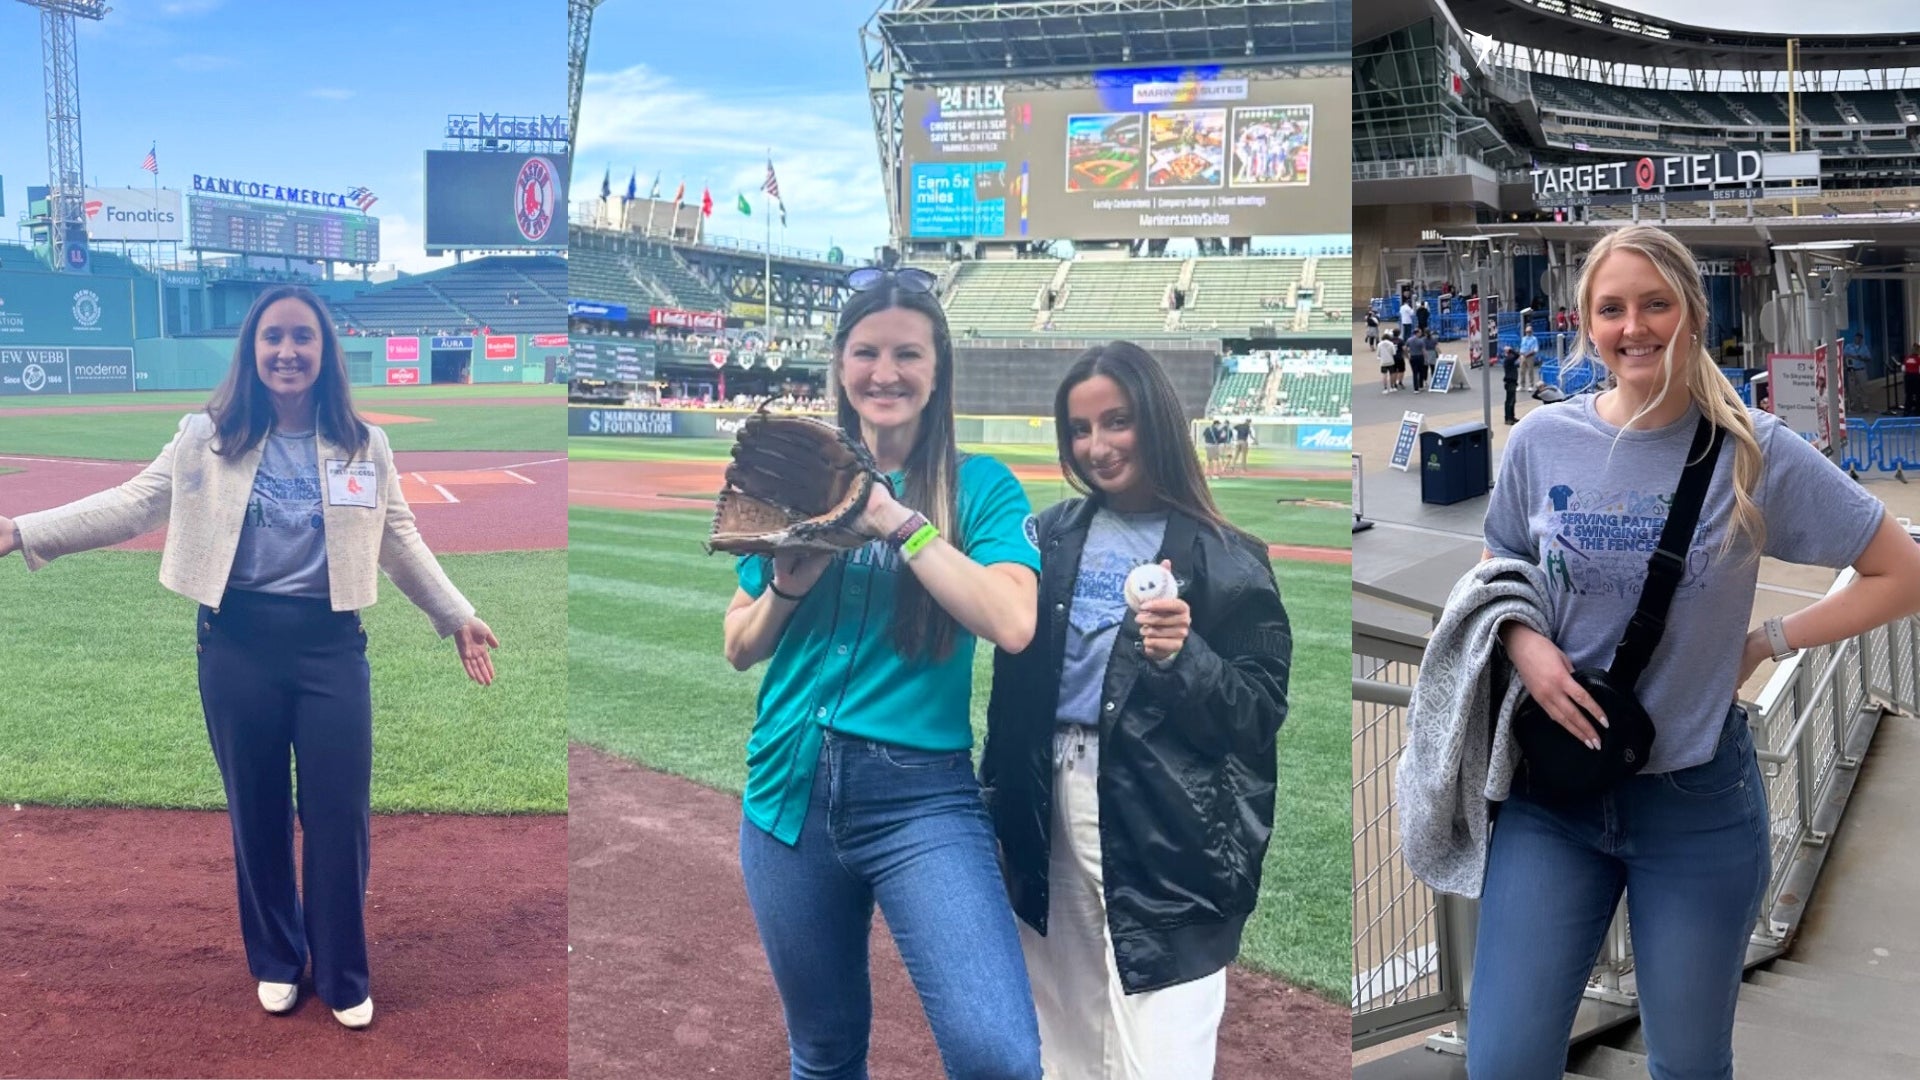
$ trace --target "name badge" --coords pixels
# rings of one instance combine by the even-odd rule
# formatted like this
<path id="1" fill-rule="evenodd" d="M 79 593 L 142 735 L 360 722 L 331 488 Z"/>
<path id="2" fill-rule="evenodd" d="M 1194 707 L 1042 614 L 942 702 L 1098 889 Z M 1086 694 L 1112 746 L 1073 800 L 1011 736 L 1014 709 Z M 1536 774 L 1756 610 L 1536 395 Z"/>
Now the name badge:
<path id="1" fill-rule="evenodd" d="M 360 460 L 348 461 L 330 459 L 325 462 L 329 505 L 372 508 L 376 506 L 377 473 L 373 461 Z"/>

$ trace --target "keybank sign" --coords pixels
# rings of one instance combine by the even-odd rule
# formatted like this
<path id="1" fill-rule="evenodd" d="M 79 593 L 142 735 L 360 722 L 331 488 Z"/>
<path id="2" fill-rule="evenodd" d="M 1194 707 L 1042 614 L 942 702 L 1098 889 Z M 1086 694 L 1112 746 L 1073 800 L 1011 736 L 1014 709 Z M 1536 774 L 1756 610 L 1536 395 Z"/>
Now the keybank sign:
<path id="1" fill-rule="evenodd" d="M 279 185 L 258 181 L 233 178 L 204 176 L 196 174 L 193 178 L 193 191 L 205 194 L 235 196 L 338 209 L 360 210 L 360 202 L 350 194 Z"/>

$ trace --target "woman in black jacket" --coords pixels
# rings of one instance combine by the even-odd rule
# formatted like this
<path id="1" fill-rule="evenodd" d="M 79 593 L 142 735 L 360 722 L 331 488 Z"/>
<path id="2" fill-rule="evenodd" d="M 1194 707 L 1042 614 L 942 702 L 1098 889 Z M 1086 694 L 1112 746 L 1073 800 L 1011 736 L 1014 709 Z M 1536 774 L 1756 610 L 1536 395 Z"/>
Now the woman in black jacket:
<path id="1" fill-rule="evenodd" d="M 1214 505 L 1184 433 L 1183 414 L 1169 379 L 1152 356 L 1131 343 L 1116 342 L 1090 351 L 1073 364 L 1056 394 L 1055 415 L 1063 473 L 1083 493 L 1038 515 L 1032 536 L 1043 558 L 1038 626 L 1032 645 L 1018 656 L 997 651 L 982 771 L 1033 986 L 1048 1077 L 1058 1080 L 1209 1076 L 1225 997 L 1224 967 L 1236 957 L 1244 923 L 1254 906 L 1274 812 L 1277 731 L 1284 719 L 1291 644 L 1289 627 L 1263 543 L 1227 523 Z M 1130 572 L 1155 565 L 1170 571 L 1179 595 L 1128 604 Z"/>

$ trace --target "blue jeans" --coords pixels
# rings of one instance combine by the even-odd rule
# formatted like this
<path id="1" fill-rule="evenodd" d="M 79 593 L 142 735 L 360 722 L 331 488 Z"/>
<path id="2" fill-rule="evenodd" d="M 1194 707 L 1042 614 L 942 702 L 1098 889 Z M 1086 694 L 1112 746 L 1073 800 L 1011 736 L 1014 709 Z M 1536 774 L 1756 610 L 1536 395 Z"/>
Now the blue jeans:
<path id="1" fill-rule="evenodd" d="M 1654 1080 L 1732 1077 L 1732 1027 L 1747 943 L 1770 875 L 1769 821 L 1765 792 L 1743 710 L 1732 708 L 1713 760 L 1669 773 L 1636 776 L 1605 795 L 1576 801 L 1546 803 L 1525 791 L 1520 777 L 1494 823 L 1479 919 L 1468 1025 L 1468 1071 L 1473 1080 L 1542 1080 L 1563 1075 L 1573 1019 L 1623 888 L 1627 896 L 1648 1068 Z"/>
<path id="2" fill-rule="evenodd" d="M 829 733 L 822 748 L 807 816 L 797 844 L 790 848 L 743 820 L 740 847 L 745 887 L 784 1008 L 794 1080 L 865 1079 L 872 1009 L 868 950 L 874 906 L 878 903 L 919 995 L 950 1079 L 1039 1078 L 1041 1074 L 1037 1020 L 1016 928 L 998 865 L 994 838 L 967 752 L 925 752 Z"/>

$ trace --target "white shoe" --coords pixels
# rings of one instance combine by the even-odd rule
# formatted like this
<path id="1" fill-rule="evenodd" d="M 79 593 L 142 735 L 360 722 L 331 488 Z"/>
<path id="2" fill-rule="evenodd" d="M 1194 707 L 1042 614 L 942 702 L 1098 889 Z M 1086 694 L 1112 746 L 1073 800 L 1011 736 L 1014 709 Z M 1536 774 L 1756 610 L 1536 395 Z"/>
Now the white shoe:
<path id="1" fill-rule="evenodd" d="M 361 1003 L 348 1009 L 334 1009 L 333 1014 L 340 1023 L 349 1028 L 362 1029 L 370 1025 L 373 1015 L 373 1003 L 370 996 Z"/>
<path id="2" fill-rule="evenodd" d="M 298 1000 L 298 985 L 294 983 L 286 983 L 263 981 L 258 983 L 258 998 L 262 1006 L 268 1013 L 283 1014 L 290 1011 Z"/>

